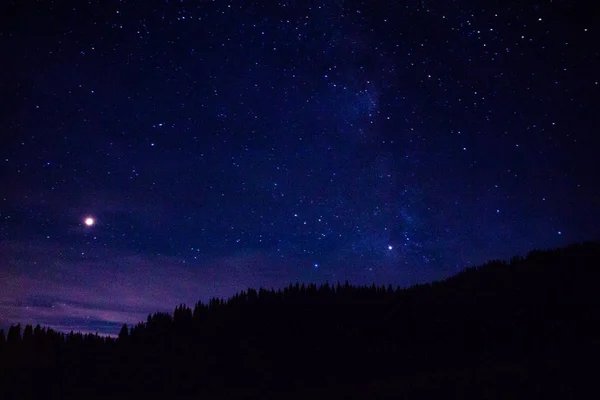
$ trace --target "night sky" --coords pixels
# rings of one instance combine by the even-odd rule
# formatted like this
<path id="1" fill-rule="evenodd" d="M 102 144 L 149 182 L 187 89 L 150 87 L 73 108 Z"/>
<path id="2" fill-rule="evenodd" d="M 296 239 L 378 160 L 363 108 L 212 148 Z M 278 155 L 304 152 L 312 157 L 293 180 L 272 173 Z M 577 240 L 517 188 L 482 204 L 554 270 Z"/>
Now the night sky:
<path id="1" fill-rule="evenodd" d="M 44 324 L 65 331 L 117 332 L 121 324 L 142 321 L 150 312 L 171 310 L 178 304 L 229 296 L 248 287 L 278 288 L 291 282 L 341 282 L 407 285 L 439 279 L 491 259 L 503 259 L 532 250 L 600 238 L 599 148 L 600 52 L 593 2 L 573 1 L 194 1 L 14 1 L 0 5 L 0 326 L 15 322 Z"/>

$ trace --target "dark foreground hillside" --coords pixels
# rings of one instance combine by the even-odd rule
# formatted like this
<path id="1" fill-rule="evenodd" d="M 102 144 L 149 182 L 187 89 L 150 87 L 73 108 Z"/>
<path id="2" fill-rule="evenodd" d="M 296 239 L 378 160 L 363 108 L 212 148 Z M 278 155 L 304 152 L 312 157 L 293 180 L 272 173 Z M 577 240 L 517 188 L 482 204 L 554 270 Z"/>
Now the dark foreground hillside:
<path id="1" fill-rule="evenodd" d="M 515 258 L 509 263 L 493 261 L 479 268 L 467 270 L 447 280 L 403 290 L 387 287 L 354 287 L 349 285 L 291 286 L 281 291 L 249 290 L 226 301 L 216 300 L 190 308 L 178 307 L 173 315 L 155 314 L 131 329 L 124 328 L 116 340 L 81 334 L 64 335 L 38 327 L 13 327 L 0 338 L 0 399 L 23 398 L 197 399 L 280 398 L 288 399 L 441 398 L 503 399 L 594 398 L 598 391 L 594 387 L 600 367 L 600 293 L 597 288 L 600 276 L 600 243 L 589 243 L 551 251 L 533 251 L 525 258 Z"/>

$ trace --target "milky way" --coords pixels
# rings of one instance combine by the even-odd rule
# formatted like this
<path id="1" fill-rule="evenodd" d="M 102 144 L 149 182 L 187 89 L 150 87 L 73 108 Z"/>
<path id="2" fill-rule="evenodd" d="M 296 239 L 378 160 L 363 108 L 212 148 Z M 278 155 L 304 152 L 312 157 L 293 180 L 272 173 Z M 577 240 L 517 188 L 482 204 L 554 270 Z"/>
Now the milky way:
<path id="1" fill-rule="evenodd" d="M 2 186 L 0 214 L 0 325 L 18 321 L 48 324 L 63 330 L 115 332 L 123 322 L 137 322 L 152 312 L 218 296 L 227 296 L 250 286 L 278 287 L 301 280 L 406 285 L 438 279 L 483 261 L 600 237 L 598 175 L 599 45 L 593 13 L 584 2 L 330 1 L 224 1 L 190 2 L 94 1 L 88 2 L 12 1 L 0 10 L 0 46 L 3 56 L 0 79 L 0 146 Z"/>

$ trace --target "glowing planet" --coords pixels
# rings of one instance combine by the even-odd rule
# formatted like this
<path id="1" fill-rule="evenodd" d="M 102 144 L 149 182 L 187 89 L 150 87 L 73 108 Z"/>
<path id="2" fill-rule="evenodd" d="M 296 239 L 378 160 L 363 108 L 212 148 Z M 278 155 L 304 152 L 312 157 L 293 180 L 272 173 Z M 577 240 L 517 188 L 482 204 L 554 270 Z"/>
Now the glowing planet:
<path id="1" fill-rule="evenodd" d="M 94 218 L 90 217 L 86 217 L 88 218 L 85 218 L 84 222 L 86 226 L 92 226 L 96 223 L 95 222 Z"/>

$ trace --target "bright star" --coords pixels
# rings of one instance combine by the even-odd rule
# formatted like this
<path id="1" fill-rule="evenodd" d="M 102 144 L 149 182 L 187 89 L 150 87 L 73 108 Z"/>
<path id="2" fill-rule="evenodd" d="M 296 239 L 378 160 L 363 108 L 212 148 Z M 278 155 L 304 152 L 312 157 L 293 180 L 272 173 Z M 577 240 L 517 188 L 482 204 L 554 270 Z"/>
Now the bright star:
<path id="1" fill-rule="evenodd" d="M 86 226 L 93 226 L 95 223 L 95 219 L 91 217 L 86 217 L 88 218 L 85 218 L 84 222 Z"/>
<path id="2" fill-rule="evenodd" d="M 388 250 L 392 250 L 393 248 L 393 246 L 392 245 L 388 245 Z"/>

